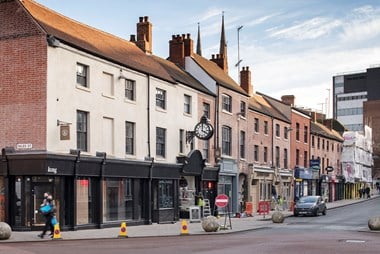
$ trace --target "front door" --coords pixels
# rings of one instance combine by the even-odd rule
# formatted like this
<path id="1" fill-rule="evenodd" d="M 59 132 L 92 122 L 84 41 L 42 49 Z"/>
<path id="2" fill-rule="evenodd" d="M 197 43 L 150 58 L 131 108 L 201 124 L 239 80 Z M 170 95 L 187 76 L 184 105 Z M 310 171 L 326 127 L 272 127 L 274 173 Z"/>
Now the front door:
<path id="1" fill-rule="evenodd" d="M 33 182 L 31 185 L 31 189 L 32 199 L 31 206 L 32 206 L 30 210 L 32 214 L 31 213 L 32 223 L 32 230 L 36 227 L 40 227 L 44 225 L 45 224 L 45 220 L 41 213 L 40 214 L 39 209 L 43 201 L 45 191 L 46 192 L 50 194 L 53 194 L 53 183 L 47 182 Z"/>

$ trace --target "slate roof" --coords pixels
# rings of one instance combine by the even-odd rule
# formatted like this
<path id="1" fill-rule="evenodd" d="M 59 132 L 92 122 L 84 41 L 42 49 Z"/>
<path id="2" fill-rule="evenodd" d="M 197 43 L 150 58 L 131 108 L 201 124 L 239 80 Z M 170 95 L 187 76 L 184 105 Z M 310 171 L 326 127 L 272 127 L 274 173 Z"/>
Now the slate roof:
<path id="1" fill-rule="evenodd" d="M 257 92 L 255 92 L 259 95 L 263 97 L 272 108 L 275 108 L 278 113 L 277 118 L 289 123 L 291 123 L 291 107 L 283 102 L 264 94 Z"/>
<path id="2" fill-rule="evenodd" d="M 183 84 L 196 90 L 213 96 L 217 96 L 215 94 L 210 91 L 205 87 L 196 79 L 189 73 L 187 72 L 182 68 L 176 64 L 168 60 L 161 58 L 157 56 L 152 56 L 154 59 L 162 65 L 173 79 L 179 83 Z"/>
<path id="3" fill-rule="evenodd" d="M 249 100 L 249 108 L 253 110 L 272 117 L 279 120 L 289 123 L 291 122 L 271 104 L 266 99 L 263 95 L 256 93 Z"/>
<path id="4" fill-rule="evenodd" d="M 151 57 L 145 53 L 133 43 L 129 41 L 81 23 L 60 14 L 32 0 L 22 0 L 20 2 L 30 14 L 33 19 L 40 25 L 47 35 L 51 35 L 63 42 L 73 47 L 78 48 L 89 53 L 143 73 L 149 74 L 158 78 L 174 83 L 174 81 L 164 68 L 156 61 Z"/>
<path id="5" fill-rule="evenodd" d="M 327 138 L 343 142 L 344 140 L 342 136 L 336 131 L 325 126 L 324 125 L 317 122 L 311 122 L 311 131 L 310 129 L 311 134 L 322 136 Z"/>
<path id="6" fill-rule="evenodd" d="M 211 77 L 220 85 L 226 88 L 234 91 L 246 96 L 249 96 L 244 89 L 239 86 L 241 85 L 238 84 L 214 62 L 194 53 L 192 57 L 197 64 Z"/>

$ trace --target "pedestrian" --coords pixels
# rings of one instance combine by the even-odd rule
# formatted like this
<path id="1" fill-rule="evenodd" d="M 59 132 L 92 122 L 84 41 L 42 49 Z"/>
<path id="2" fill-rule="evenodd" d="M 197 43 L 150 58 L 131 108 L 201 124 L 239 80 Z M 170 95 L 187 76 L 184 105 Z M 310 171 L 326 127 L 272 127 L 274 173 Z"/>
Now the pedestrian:
<path id="1" fill-rule="evenodd" d="M 277 192 L 275 187 L 273 184 L 271 187 L 272 197 L 274 200 L 277 205 L 278 203 Z"/>
<path id="2" fill-rule="evenodd" d="M 365 187 L 365 192 L 367 196 L 367 198 L 370 198 L 370 188 L 368 184 L 366 188 Z"/>
<path id="3" fill-rule="evenodd" d="M 283 210 L 284 210 L 283 207 L 283 200 L 282 196 L 279 195 L 278 198 L 278 204 L 280 209 Z"/>
<path id="4" fill-rule="evenodd" d="M 52 195 L 48 194 L 46 198 L 41 205 L 40 210 L 45 219 L 45 225 L 41 234 L 38 235 L 38 237 L 43 238 L 48 230 L 50 230 L 50 235 L 52 239 L 54 232 L 54 226 L 52 223 L 52 219 L 54 218 L 55 214 L 55 208 L 54 201 L 52 197 Z"/>
<path id="5" fill-rule="evenodd" d="M 200 213 L 202 218 L 203 218 L 203 214 L 204 202 L 204 198 L 202 192 L 199 192 L 198 197 L 198 204 L 197 204 L 200 208 Z"/>

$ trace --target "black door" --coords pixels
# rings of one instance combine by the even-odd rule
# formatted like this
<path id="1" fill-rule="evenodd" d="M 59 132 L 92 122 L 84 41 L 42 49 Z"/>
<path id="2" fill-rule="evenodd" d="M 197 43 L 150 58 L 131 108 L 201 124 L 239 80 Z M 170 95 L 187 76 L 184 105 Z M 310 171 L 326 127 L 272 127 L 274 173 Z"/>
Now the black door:
<path id="1" fill-rule="evenodd" d="M 44 218 L 39 211 L 40 206 L 43 201 L 44 193 L 46 192 L 53 195 L 54 185 L 54 184 L 50 182 L 32 182 L 31 187 L 31 209 L 30 207 L 31 216 L 32 230 L 36 230 L 41 228 L 45 223 L 45 219 Z"/>

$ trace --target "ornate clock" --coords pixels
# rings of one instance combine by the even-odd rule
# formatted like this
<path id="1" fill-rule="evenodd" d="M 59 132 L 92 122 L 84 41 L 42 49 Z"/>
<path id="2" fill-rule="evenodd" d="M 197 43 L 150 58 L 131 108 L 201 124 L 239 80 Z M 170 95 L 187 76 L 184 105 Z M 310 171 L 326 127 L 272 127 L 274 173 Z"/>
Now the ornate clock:
<path id="1" fill-rule="evenodd" d="M 213 134 L 213 128 L 211 124 L 207 122 L 207 118 L 206 117 L 202 117 L 201 121 L 195 126 L 194 131 L 195 136 L 203 140 L 207 140 L 211 138 Z"/>

